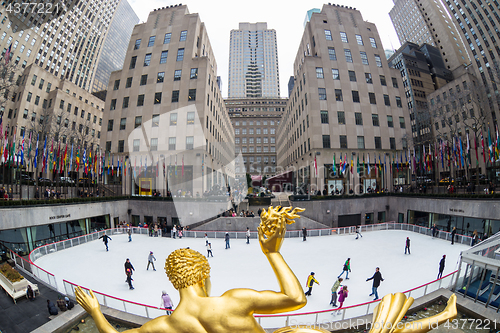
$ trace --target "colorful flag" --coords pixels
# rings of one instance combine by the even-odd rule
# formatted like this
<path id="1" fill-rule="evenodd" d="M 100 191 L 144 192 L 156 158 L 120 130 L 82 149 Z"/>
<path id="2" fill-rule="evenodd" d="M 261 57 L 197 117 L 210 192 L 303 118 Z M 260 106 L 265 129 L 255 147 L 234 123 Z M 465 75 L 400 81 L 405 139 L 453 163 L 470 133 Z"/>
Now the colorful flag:
<path id="1" fill-rule="evenodd" d="M 42 173 L 45 168 L 46 170 L 46 160 L 47 150 L 46 145 L 47 141 L 47 137 L 45 137 L 43 152 L 42 161 Z"/>
<path id="2" fill-rule="evenodd" d="M 481 144 L 482 146 L 483 160 L 486 165 L 486 157 L 485 153 L 484 138 L 482 132 L 481 133 Z"/>
<path id="3" fill-rule="evenodd" d="M 10 60 L 11 51 L 12 43 L 11 43 L 8 48 L 5 54 L 5 65 L 9 65 L 8 64 Z"/>
<path id="4" fill-rule="evenodd" d="M 72 171 L 72 167 L 73 155 L 73 145 L 72 143 L 71 149 L 71 153 L 69 165 L 69 169 L 67 170 Z"/>
<path id="5" fill-rule="evenodd" d="M 38 133 L 37 135 L 37 140 L 35 153 L 34 162 L 34 168 L 37 169 L 37 165 L 38 151 L 39 135 Z"/>
<path id="6" fill-rule="evenodd" d="M 332 167 L 334 176 L 336 176 L 336 167 L 335 156 L 335 152 L 333 155 L 333 163 Z"/>

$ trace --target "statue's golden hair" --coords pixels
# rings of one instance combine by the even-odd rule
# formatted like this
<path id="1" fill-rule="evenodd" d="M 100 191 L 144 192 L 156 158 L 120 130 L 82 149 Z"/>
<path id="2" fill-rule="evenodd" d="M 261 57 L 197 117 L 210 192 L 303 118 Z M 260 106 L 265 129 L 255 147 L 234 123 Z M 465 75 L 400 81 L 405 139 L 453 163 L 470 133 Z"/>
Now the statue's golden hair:
<path id="1" fill-rule="evenodd" d="M 209 277 L 210 267 L 207 260 L 203 255 L 196 251 L 191 249 L 177 249 L 170 254 L 166 260 L 165 265 L 165 270 L 168 277 L 175 289 L 179 290 L 180 289 L 185 288 L 205 280 L 205 279 Z"/>

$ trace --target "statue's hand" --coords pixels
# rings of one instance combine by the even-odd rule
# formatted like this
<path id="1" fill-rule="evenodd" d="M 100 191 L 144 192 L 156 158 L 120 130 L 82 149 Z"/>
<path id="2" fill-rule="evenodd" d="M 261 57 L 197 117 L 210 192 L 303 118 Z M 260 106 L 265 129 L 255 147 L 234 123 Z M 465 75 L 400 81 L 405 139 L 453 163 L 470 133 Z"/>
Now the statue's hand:
<path id="1" fill-rule="evenodd" d="M 286 232 L 286 227 L 284 222 L 280 221 L 275 229 L 273 234 L 266 238 L 262 229 L 262 225 L 258 227 L 259 241 L 262 249 L 265 254 L 276 252 L 279 252 Z"/>
<path id="2" fill-rule="evenodd" d="M 90 295 L 83 291 L 79 285 L 75 290 L 76 298 L 77 302 L 85 309 L 85 311 L 91 315 L 96 311 L 100 311 L 100 305 L 92 290 L 89 290 L 90 294 Z"/>

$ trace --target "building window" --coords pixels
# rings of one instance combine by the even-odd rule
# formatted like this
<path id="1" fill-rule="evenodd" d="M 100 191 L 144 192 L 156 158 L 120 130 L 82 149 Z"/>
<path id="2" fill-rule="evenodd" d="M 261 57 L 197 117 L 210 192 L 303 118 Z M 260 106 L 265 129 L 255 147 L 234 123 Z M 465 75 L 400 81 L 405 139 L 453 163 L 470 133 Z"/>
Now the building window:
<path id="1" fill-rule="evenodd" d="M 174 73 L 174 81 L 178 81 L 181 80 L 181 76 L 182 70 L 175 70 Z"/>
<path id="2" fill-rule="evenodd" d="M 43 79 L 41 79 L 39 85 L 39 89 L 43 89 L 43 87 L 45 80 Z"/>
<path id="3" fill-rule="evenodd" d="M 400 127 L 400 128 L 404 129 L 406 128 L 405 124 L 405 120 L 404 117 L 399 117 Z"/>
<path id="4" fill-rule="evenodd" d="M 377 67 L 382 67 L 381 57 L 378 55 L 374 55 Z"/>
<path id="5" fill-rule="evenodd" d="M 337 59 L 335 51 L 336 50 L 332 47 L 328 47 L 328 49 L 329 59 L 332 60 L 336 61 Z"/>
<path id="6" fill-rule="evenodd" d="M 165 50 L 161 52 L 160 63 L 161 64 L 166 63 L 168 56 L 168 50 Z"/>
<path id="7" fill-rule="evenodd" d="M 114 85 L 113 91 L 114 90 L 118 90 L 119 88 L 120 82 L 119 78 L 118 80 L 115 80 Z"/>
<path id="8" fill-rule="evenodd" d="M 154 104 L 160 104 L 161 102 L 162 96 L 162 92 L 156 92 L 155 95 L 154 100 Z"/>
<path id="9" fill-rule="evenodd" d="M 355 71 L 353 71 L 349 70 L 348 72 L 350 81 L 354 82 L 358 81 L 356 79 L 356 75 Z"/>
<path id="10" fill-rule="evenodd" d="M 316 67 L 316 75 L 318 79 L 323 79 L 324 77 L 323 68 L 321 67 Z"/>
<path id="11" fill-rule="evenodd" d="M 360 35 L 356 35 L 357 44 L 359 45 L 363 45 L 363 43 L 362 36 Z"/>
<path id="12" fill-rule="evenodd" d="M 386 106 L 390 106 L 390 100 L 389 95 L 385 94 L 383 95 L 384 97 L 384 103 Z"/>
<path id="13" fill-rule="evenodd" d="M 115 120 L 111 119 L 109 120 L 108 121 L 107 130 L 110 131 L 114 130 L 113 129 L 113 125 L 114 121 Z"/>
<path id="14" fill-rule="evenodd" d="M 190 79 L 197 79 L 198 75 L 198 68 L 191 68 L 190 75 Z"/>
<path id="15" fill-rule="evenodd" d="M 163 44 L 169 44 L 171 39 L 171 33 L 166 33 L 164 37 L 164 41 Z"/>
<path id="16" fill-rule="evenodd" d="M 324 135 L 322 136 L 323 140 L 323 148 L 331 148 L 330 139 L 330 135 Z"/>
<path id="17" fill-rule="evenodd" d="M 195 120 L 195 112 L 187 112 L 187 123 L 188 125 L 193 124 L 194 124 Z"/>
<path id="18" fill-rule="evenodd" d="M 136 50 L 140 48 L 141 40 L 142 39 L 138 39 L 135 41 L 134 50 Z"/>
<path id="19" fill-rule="evenodd" d="M 353 62 L 352 53 L 351 55 L 351 50 L 349 49 L 344 49 L 345 56 L 346 60 L 346 62 L 352 63 Z"/>
<path id="20" fill-rule="evenodd" d="M 373 126 L 377 126 L 378 128 L 379 124 L 379 119 L 378 114 L 372 114 L 372 124 Z"/>
<path id="21" fill-rule="evenodd" d="M 153 54 L 149 53 L 145 55 L 144 64 L 145 67 L 149 66 L 151 61 L 151 55 Z"/>
<path id="22" fill-rule="evenodd" d="M 28 113 L 29 113 L 28 109 L 25 109 L 23 113 L 23 119 L 27 119 L 28 117 Z"/>
<path id="23" fill-rule="evenodd" d="M 129 97 L 127 96 L 128 97 L 124 97 L 123 100 L 122 108 L 128 108 L 129 104 Z M 94 118 L 95 120 L 95 117 Z"/>
<path id="24" fill-rule="evenodd" d="M 375 93 L 373 93 L 369 92 L 369 96 L 370 104 L 376 104 L 376 100 Z"/>
<path id="25" fill-rule="evenodd" d="M 352 99 L 354 103 L 360 103 L 359 93 L 358 91 L 354 91 L 353 89 L 352 94 Z"/>
<path id="26" fill-rule="evenodd" d="M 366 52 L 361 51 L 360 54 L 362 62 L 362 64 L 367 65 L 369 65 L 368 58 Z"/>
<path id="27" fill-rule="evenodd" d="M 157 151 L 158 149 L 158 138 L 151 138 L 150 143 L 150 151 Z"/>
<path id="28" fill-rule="evenodd" d="M 120 130 L 125 130 L 126 128 L 126 118 L 121 118 L 120 121 Z"/>
<path id="29" fill-rule="evenodd" d="M 392 128 L 393 126 L 393 117 L 389 115 L 387 117 L 388 127 Z"/>
<path id="30" fill-rule="evenodd" d="M 358 149 L 365 149 L 364 136 L 358 136 L 357 139 L 357 145 Z"/>
<path id="31" fill-rule="evenodd" d="M 137 106 L 143 106 L 144 104 L 144 94 L 140 94 L 142 95 L 138 95 L 137 104 Z"/>
<path id="32" fill-rule="evenodd" d="M 118 152 L 120 153 L 124 152 L 124 140 L 119 140 L 118 143 Z"/>
<path id="33" fill-rule="evenodd" d="M 402 103 L 401 98 L 402 97 L 396 96 L 396 103 L 397 107 L 402 108 Z"/>
<path id="34" fill-rule="evenodd" d="M 169 137 L 169 150 L 175 150 L 176 148 L 176 137 Z"/>
<path id="35" fill-rule="evenodd" d="M 347 136 L 345 135 L 341 135 L 339 136 L 340 148 L 343 149 L 347 149 Z"/>
<path id="36" fill-rule="evenodd" d="M 336 101 L 343 101 L 342 90 L 340 89 L 335 89 L 335 93 Z"/>
<path id="37" fill-rule="evenodd" d="M 170 116 L 170 124 L 171 126 L 175 126 L 177 123 L 177 113 L 171 113 Z"/>
<path id="38" fill-rule="evenodd" d="M 195 101 L 196 99 L 196 89 L 189 89 L 188 96 L 188 101 Z"/>
<path id="39" fill-rule="evenodd" d="M 138 56 L 133 56 L 131 59 L 129 69 L 134 69 L 136 65 L 137 57 Z"/>
<path id="40" fill-rule="evenodd" d="M 341 125 L 345 125 L 345 112 L 343 111 L 337 111 L 338 124 Z"/>
<path id="41" fill-rule="evenodd" d="M 133 150 L 134 152 L 138 152 L 140 149 L 140 139 L 134 139 L 133 142 Z"/>
<path id="42" fill-rule="evenodd" d="M 117 101 L 116 99 L 112 99 L 110 105 L 110 110 L 115 110 L 116 108 L 116 101 Z"/>
<path id="43" fill-rule="evenodd" d="M 106 144 L 106 146 L 105 151 L 106 151 L 110 152 L 111 150 L 111 146 L 112 142 L 111 141 L 107 141 Z"/>
<path id="44" fill-rule="evenodd" d="M 331 41 L 332 39 L 331 31 L 330 30 L 326 30 L 325 28 L 324 32 L 325 30 L 325 36 L 326 40 Z"/>
<path id="45" fill-rule="evenodd" d="M 186 139 L 186 150 L 192 150 L 194 147 L 194 137 L 192 136 L 187 136 Z"/>
<path id="46" fill-rule="evenodd" d="M 179 100 L 179 90 L 173 90 L 172 93 L 172 97 L 171 101 L 172 103 L 180 101 Z"/>
<path id="47" fill-rule="evenodd" d="M 372 47 L 373 48 L 377 48 L 377 46 L 375 38 L 371 37 L 370 38 L 370 43 Z"/>
<path id="48" fill-rule="evenodd" d="M 148 75 L 146 74 L 142 75 L 141 78 L 140 85 L 143 86 L 141 85 L 146 85 L 147 83 L 147 79 Z"/>
<path id="49" fill-rule="evenodd" d="M 396 145 L 395 138 L 390 138 L 390 148 L 391 150 L 395 150 L 396 149 Z"/>
<path id="50" fill-rule="evenodd" d="M 180 36 L 180 37 L 179 41 L 186 41 L 187 35 L 187 30 L 183 30 L 185 31 L 181 31 Z"/>
<path id="51" fill-rule="evenodd" d="M 382 137 L 376 137 L 374 138 L 375 144 L 375 149 L 382 149 L 381 138 Z"/>
<path id="52" fill-rule="evenodd" d="M 31 82 L 32 87 L 33 86 L 35 86 L 37 78 L 36 74 L 35 76 L 34 74 Z"/>
<path id="53" fill-rule="evenodd" d="M 344 43 L 348 43 L 348 41 L 347 34 L 344 32 L 340 32 L 340 37 L 342 42 Z"/>
<path id="54" fill-rule="evenodd" d="M 323 124 L 327 124 L 329 123 L 328 118 L 328 111 L 322 110 L 321 112 L 320 110 L 321 119 L 321 123 Z"/>
<path id="55" fill-rule="evenodd" d="M 177 54 L 176 62 L 177 61 L 182 61 L 184 56 L 184 48 L 179 48 Z"/>
<path id="56" fill-rule="evenodd" d="M 382 86 L 386 86 L 387 85 L 386 83 L 386 79 L 384 75 L 380 75 L 380 82 Z"/>
<path id="57" fill-rule="evenodd" d="M 319 101 L 320 100 L 327 100 L 326 89 L 324 88 L 318 88 Z"/>
<path id="58" fill-rule="evenodd" d="M 152 127 L 159 127 L 160 115 L 158 114 L 153 114 L 152 117 Z"/>
<path id="59" fill-rule="evenodd" d="M 135 123 L 134 128 L 137 128 L 141 126 L 142 124 L 142 116 L 136 116 L 135 119 Z"/>
<path id="60" fill-rule="evenodd" d="M 363 125 L 363 123 L 362 114 L 359 112 L 355 112 L 355 121 L 356 125 Z"/>
<path id="61" fill-rule="evenodd" d="M 392 83 L 394 88 L 398 88 L 398 83 L 396 78 L 394 77 L 392 77 Z"/>
<path id="62" fill-rule="evenodd" d="M 148 46 L 146 47 L 150 47 L 154 46 L 154 44 L 156 36 L 150 36 L 148 43 Z"/>
<path id="63" fill-rule="evenodd" d="M 339 80 L 340 78 L 339 74 L 339 70 L 337 69 L 332 68 L 332 75 L 334 80 Z"/>
<path id="64" fill-rule="evenodd" d="M 130 88 L 132 84 L 132 79 L 133 79 L 132 77 L 128 77 L 126 81 L 126 84 L 125 88 Z"/>

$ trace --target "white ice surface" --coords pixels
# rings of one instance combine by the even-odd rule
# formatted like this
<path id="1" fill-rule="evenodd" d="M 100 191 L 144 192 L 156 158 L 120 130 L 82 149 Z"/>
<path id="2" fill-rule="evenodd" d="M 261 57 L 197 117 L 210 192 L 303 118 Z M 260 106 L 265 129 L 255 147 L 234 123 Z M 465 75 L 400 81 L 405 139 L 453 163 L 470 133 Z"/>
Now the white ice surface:
<path id="1" fill-rule="evenodd" d="M 373 297 L 368 296 L 371 292 L 372 281 L 365 281 L 375 273 L 375 267 L 379 266 L 384 280 L 378 290 L 380 298 L 389 293 L 405 291 L 436 279 L 440 259 L 445 253 L 446 259 L 445 275 L 457 269 L 460 252 L 468 248 L 468 246 L 437 239 L 411 232 L 391 230 L 362 233 L 364 237 L 356 240 L 354 235 L 310 237 L 304 242 L 299 238 L 288 238 L 284 240 L 281 253 L 305 289 L 307 277 L 313 270 L 320 285 L 315 285 L 306 306 L 297 312 L 307 312 L 328 309 L 331 296 L 330 288 L 342 270 L 344 261 L 350 256 L 352 271 L 344 282 L 348 287 L 349 295 L 344 306 L 372 301 Z M 190 238 L 174 239 L 134 234 L 132 242 L 128 242 L 128 235 L 114 235 L 109 243 L 109 252 L 106 252 L 103 242 L 98 240 L 47 255 L 37 260 L 35 264 L 56 275 L 58 287 L 62 289 L 62 279 L 78 284 L 109 295 L 157 307 L 160 303 L 161 290 L 166 290 L 176 306 L 180 298 L 164 272 L 164 262 L 169 253 L 175 249 L 189 247 L 206 255 L 205 241 L 201 238 Z M 251 239 L 249 246 L 244 239 L 230 239 L 231 248 L 226 250 L 224 239 L 211 239 L 214 257 L 209 259 L 211 268 L 212 296 L 219 296 L 228 289 L 244 287 L 259 290 L 279 290 L 277 280 L 256 239 Z M 128 257 L 135 268 L 133 285 L 136 289 L 130 291 L 125 281 L 124 263 Z M 157 260 L 155 264 L 157 271 L 146 270 L 149 251 L 153 251 Z M 411 238 L 411 255 L 404 255 L 406 236 Z"/>

